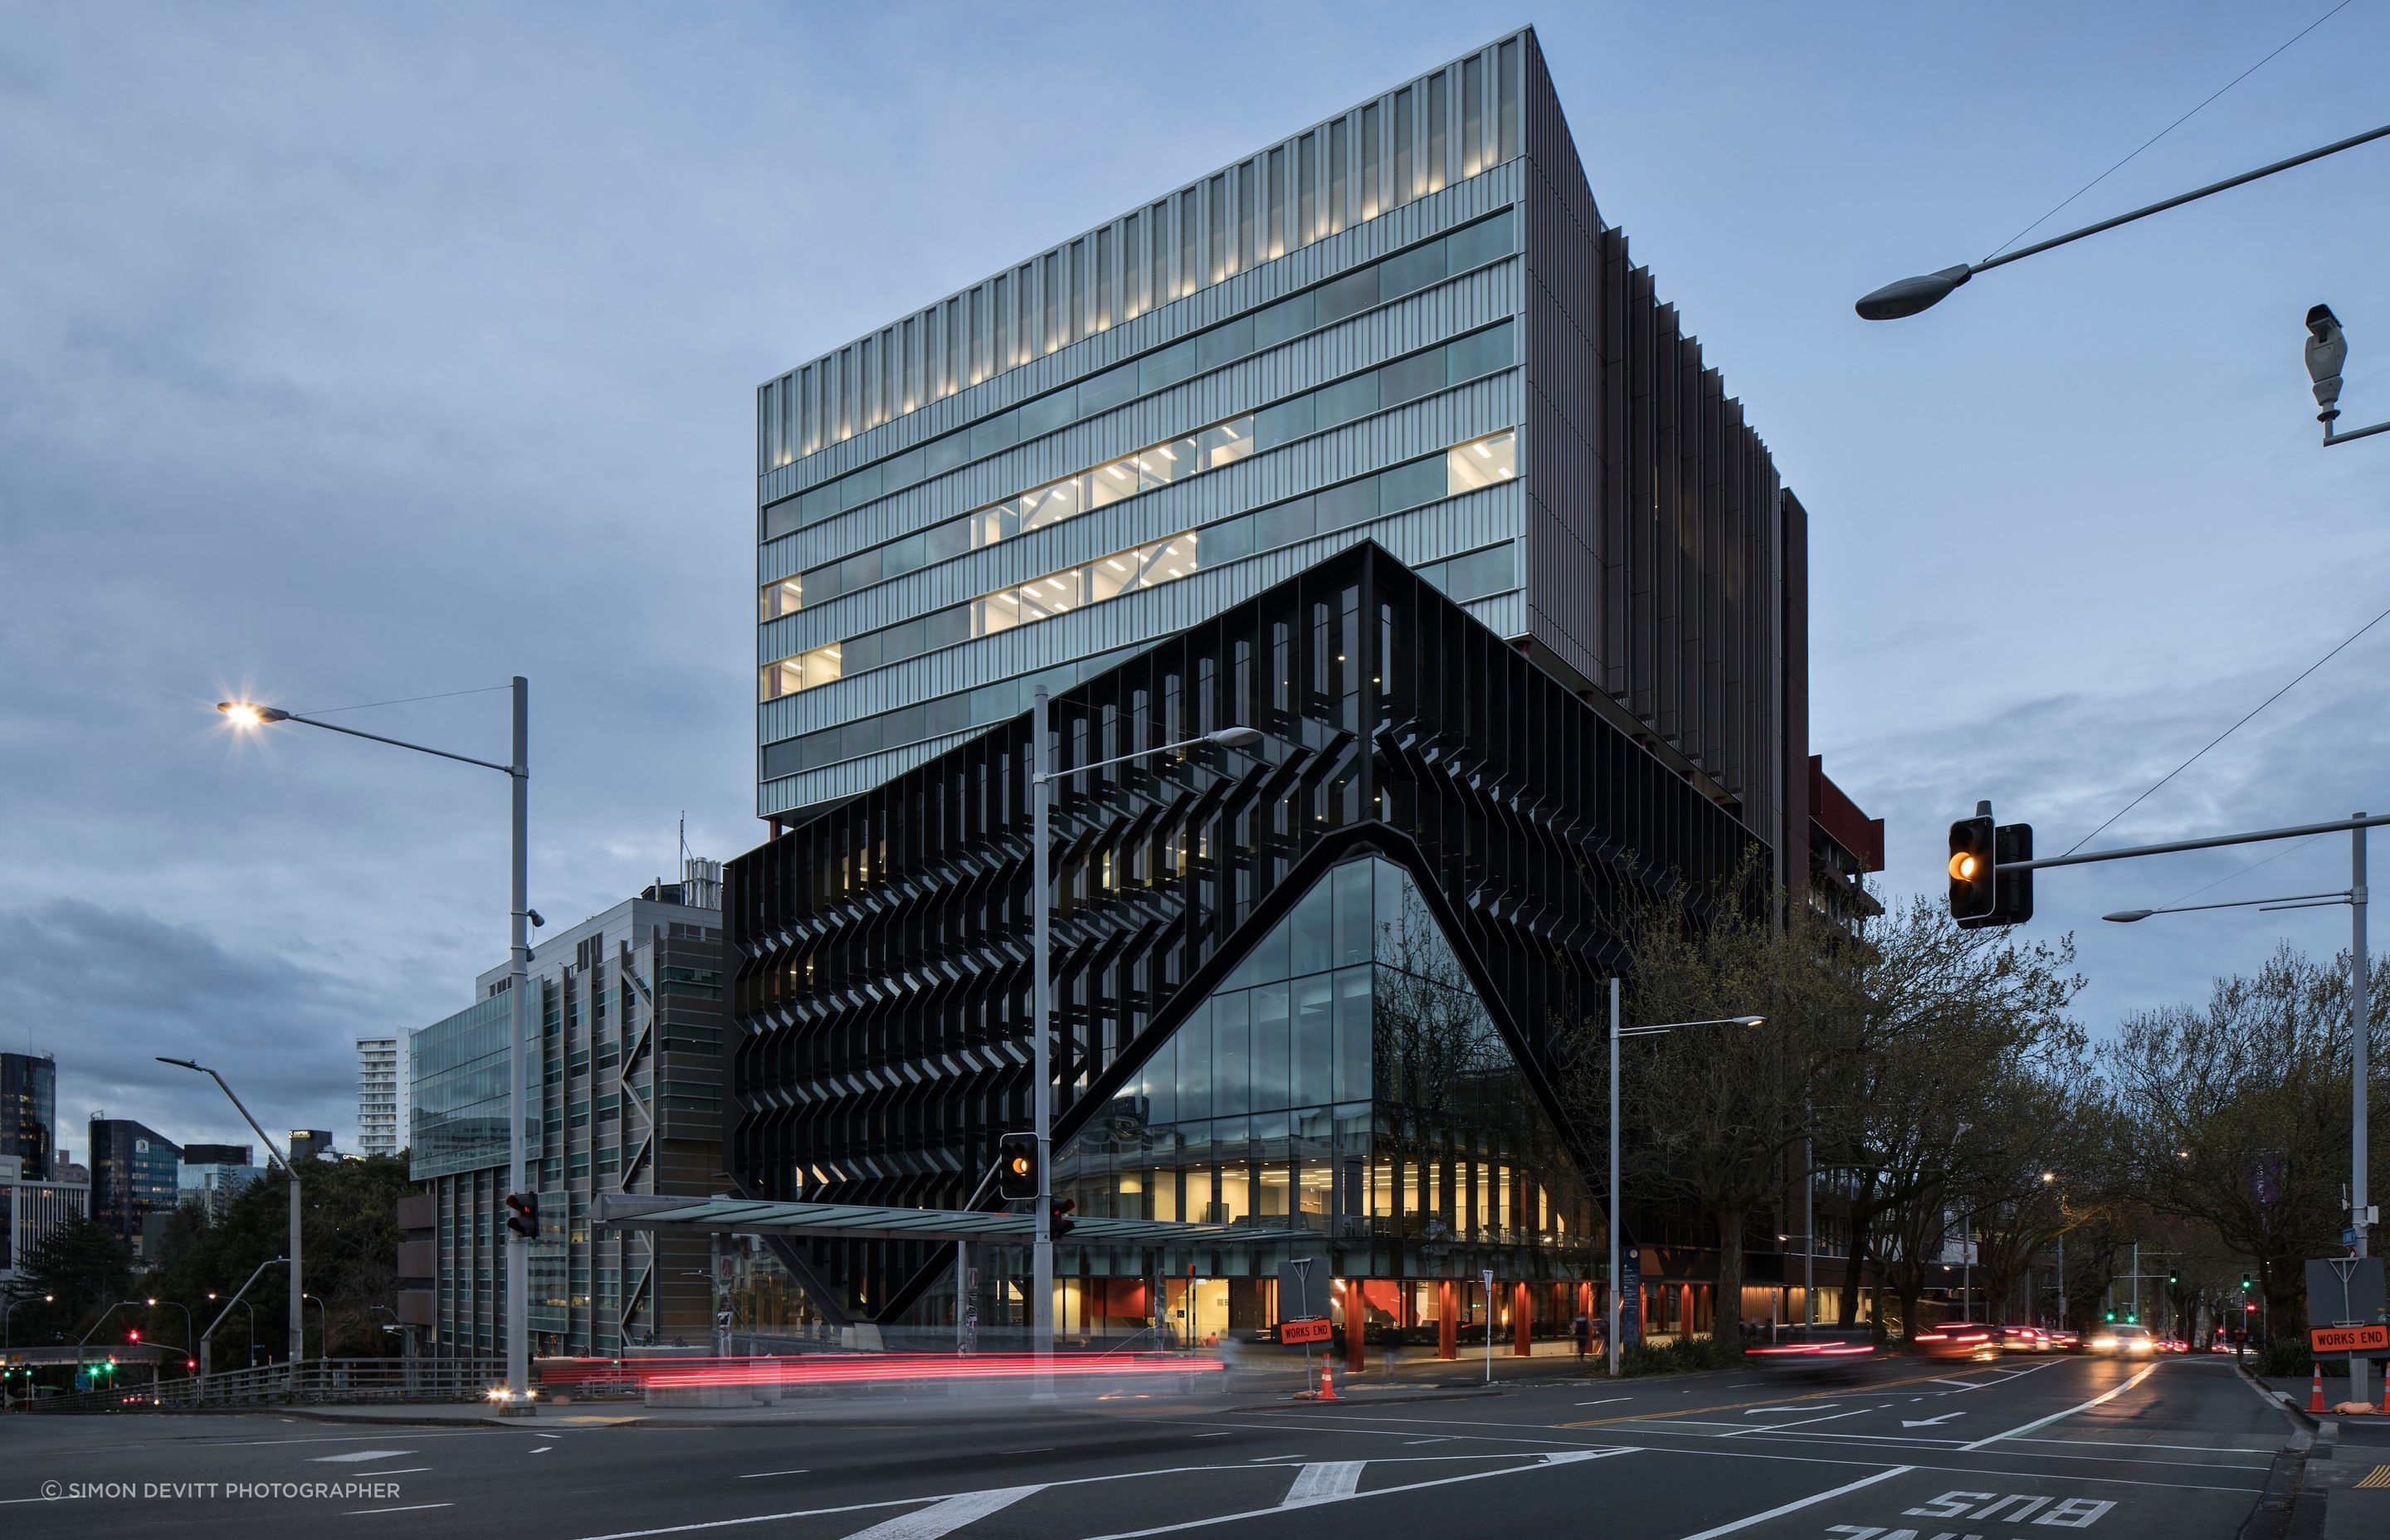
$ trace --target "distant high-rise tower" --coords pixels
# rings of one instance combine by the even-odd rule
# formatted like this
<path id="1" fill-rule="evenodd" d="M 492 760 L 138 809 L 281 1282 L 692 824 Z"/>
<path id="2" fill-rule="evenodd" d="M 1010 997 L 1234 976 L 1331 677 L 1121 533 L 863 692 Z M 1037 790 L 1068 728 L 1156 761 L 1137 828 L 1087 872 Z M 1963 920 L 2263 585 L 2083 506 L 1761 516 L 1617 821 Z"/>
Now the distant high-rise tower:
<path id="1" fill-rule="evenodd" d="M 366 1156 L 400 1154 L 409 1148 L 411 1071 L 410 1033 L 403 1031 L 393 1035 L 359 1037 L 355 1040 L 359 1059 L 359 1088 L 357 1115 L 358 1152 Z"/>
<path id="2" fill-rule="evenodd" d="M 58 1160 L 55 1109 L 56 1067 L 49 1055 L 0 1053 L 0 1157 L 12 1156 L 18 1159 L 22 1180 L 32 1182 L 55 1180 Z"/>

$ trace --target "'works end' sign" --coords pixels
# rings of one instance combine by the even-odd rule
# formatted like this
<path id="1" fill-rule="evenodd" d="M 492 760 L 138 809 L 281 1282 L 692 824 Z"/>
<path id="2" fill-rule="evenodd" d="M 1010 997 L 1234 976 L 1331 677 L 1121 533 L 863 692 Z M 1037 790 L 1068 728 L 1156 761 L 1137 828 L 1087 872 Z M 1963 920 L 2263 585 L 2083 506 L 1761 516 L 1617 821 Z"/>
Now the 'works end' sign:
<path id="1" fill-rule="evenodd" d="M 2315 1354 L 2334 1353 L 2390 1353 L 2390 1325 L 2374 1324 L 2355 1326 L 2310 1328 L 2311 1350 Z"/>
<path id="2" fill-rule="evenodd" d="M 1331 1337 L 1331 1322 L 1325 1318 L 1281 1321 L 1278 1328 L 1280 1343 L 1291 1345 L 1329 1341 Z"/>

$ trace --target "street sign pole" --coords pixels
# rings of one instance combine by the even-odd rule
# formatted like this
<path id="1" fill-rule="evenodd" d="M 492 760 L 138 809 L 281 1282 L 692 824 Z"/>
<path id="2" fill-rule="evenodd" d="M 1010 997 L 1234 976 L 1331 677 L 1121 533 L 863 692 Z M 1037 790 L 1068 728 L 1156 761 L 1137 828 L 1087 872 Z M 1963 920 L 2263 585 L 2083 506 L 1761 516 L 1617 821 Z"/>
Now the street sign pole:
<path id="1" fill-rule="evenodd" d="M 1485 1382 L 1490 1385 L 1493 1356 L 1494 1306 L 1494 1275 L 1491 1268 L 1481 1269 L 1481 1277 L 1485 1291 L 1486 1306 L 1484 1324 L 1485 1339 Z"/>

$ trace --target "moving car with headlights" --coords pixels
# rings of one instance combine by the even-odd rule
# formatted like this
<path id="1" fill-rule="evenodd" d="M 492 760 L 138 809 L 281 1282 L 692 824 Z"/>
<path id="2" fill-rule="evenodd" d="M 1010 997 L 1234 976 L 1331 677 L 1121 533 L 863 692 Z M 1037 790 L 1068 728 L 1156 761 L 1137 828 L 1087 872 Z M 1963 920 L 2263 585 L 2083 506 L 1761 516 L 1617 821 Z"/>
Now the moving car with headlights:
<path id="1" fill-rule="evenodd" d="M 2086 1339 L 2087 1352 L 2122 1357 L 2154 1356 L 2157 1351 L 2156 1341 L 2147 1328 L 2137 1325 L 2108 1325 L 2099 1328 Z"/>
<path id="2" fill-rule="evenodd" d="M 1878 1354 L 1870 1328 L 1844 1328 L 1821 1326 L 1786 1328 L 1772 1339 L 1760 1336 L 1742 1351 L 1746 1367 L 1778 1376 L 1825 1379 L 1849 1378 Z"/>
<path id="3" fill-rule="evenodd" d="M 1934 1359 L 1988 1359 L 1998 1356 L 2002 1348 L 2000 1329 L 1984 1323 L 1961 1322 L 1945 1322 L 1918 1332 L 1911 1340 L 1921 1356 Z"/>
<path id="4" fill-rule="evenodd" d="M 2018 1353 L 2041 1353 L 2050 1351 L 2053 1345 L 2050 1335 L 2040 1328 L 2027 1325 L 2009 1325 L 2001 1328 L 2001 1345 L 2005 1351 Z"/>

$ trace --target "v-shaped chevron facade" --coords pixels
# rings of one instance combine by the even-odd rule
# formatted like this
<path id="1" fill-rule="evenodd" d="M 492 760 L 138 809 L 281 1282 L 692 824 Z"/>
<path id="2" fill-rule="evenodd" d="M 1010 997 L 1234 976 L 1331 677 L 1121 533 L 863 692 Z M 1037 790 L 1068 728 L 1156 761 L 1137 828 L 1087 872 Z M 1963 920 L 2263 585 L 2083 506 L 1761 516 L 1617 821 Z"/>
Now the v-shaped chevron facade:
<path id="1" fill-rule="evenodd" d="M 1600 918 L 1618 884 L 1724 879 L 1757 842 L 1748 829 L 1549 674 L 1384 551 L 1369 544 L 1340 553 L 1058 696 L 1051 728 L 1060 769 L 1240 724 L 1267 735 L 1251 754 L 1214 749 L 1097 770 L 1061 782 L 1055 825 L 1057 1149 L 1135 1096 L 1150 1052 L 1226 986 L 1249 952 L 1338 864 L 1375 854 L 1407 874 L 1543 1114 L 1558 1122 L 1551 1058 L 1555 1024 L 1592 1008 L 1615 959 Z M 729 1170 L 751 1197 L 951 1207 L 987 1203 L 996 1136 L 1029 1124 L 1029 726 L 1024 715 L 828 811 L 728 865 L 725 924 L 740 956 Z M 810 1242 L 806 1268 L 848 1311 L 894 1319 L 915 1304 L 949 1259 L 896 1244 Z M 1321 1242 L 1358 1252 L 1324 1265 L 1337 1276 L 1449 1277 L 1465 1260 L 1430 1237 L 1327 1224 Z M 1341 1186 L 1321 1218 L 1340 1220 Z"/>

